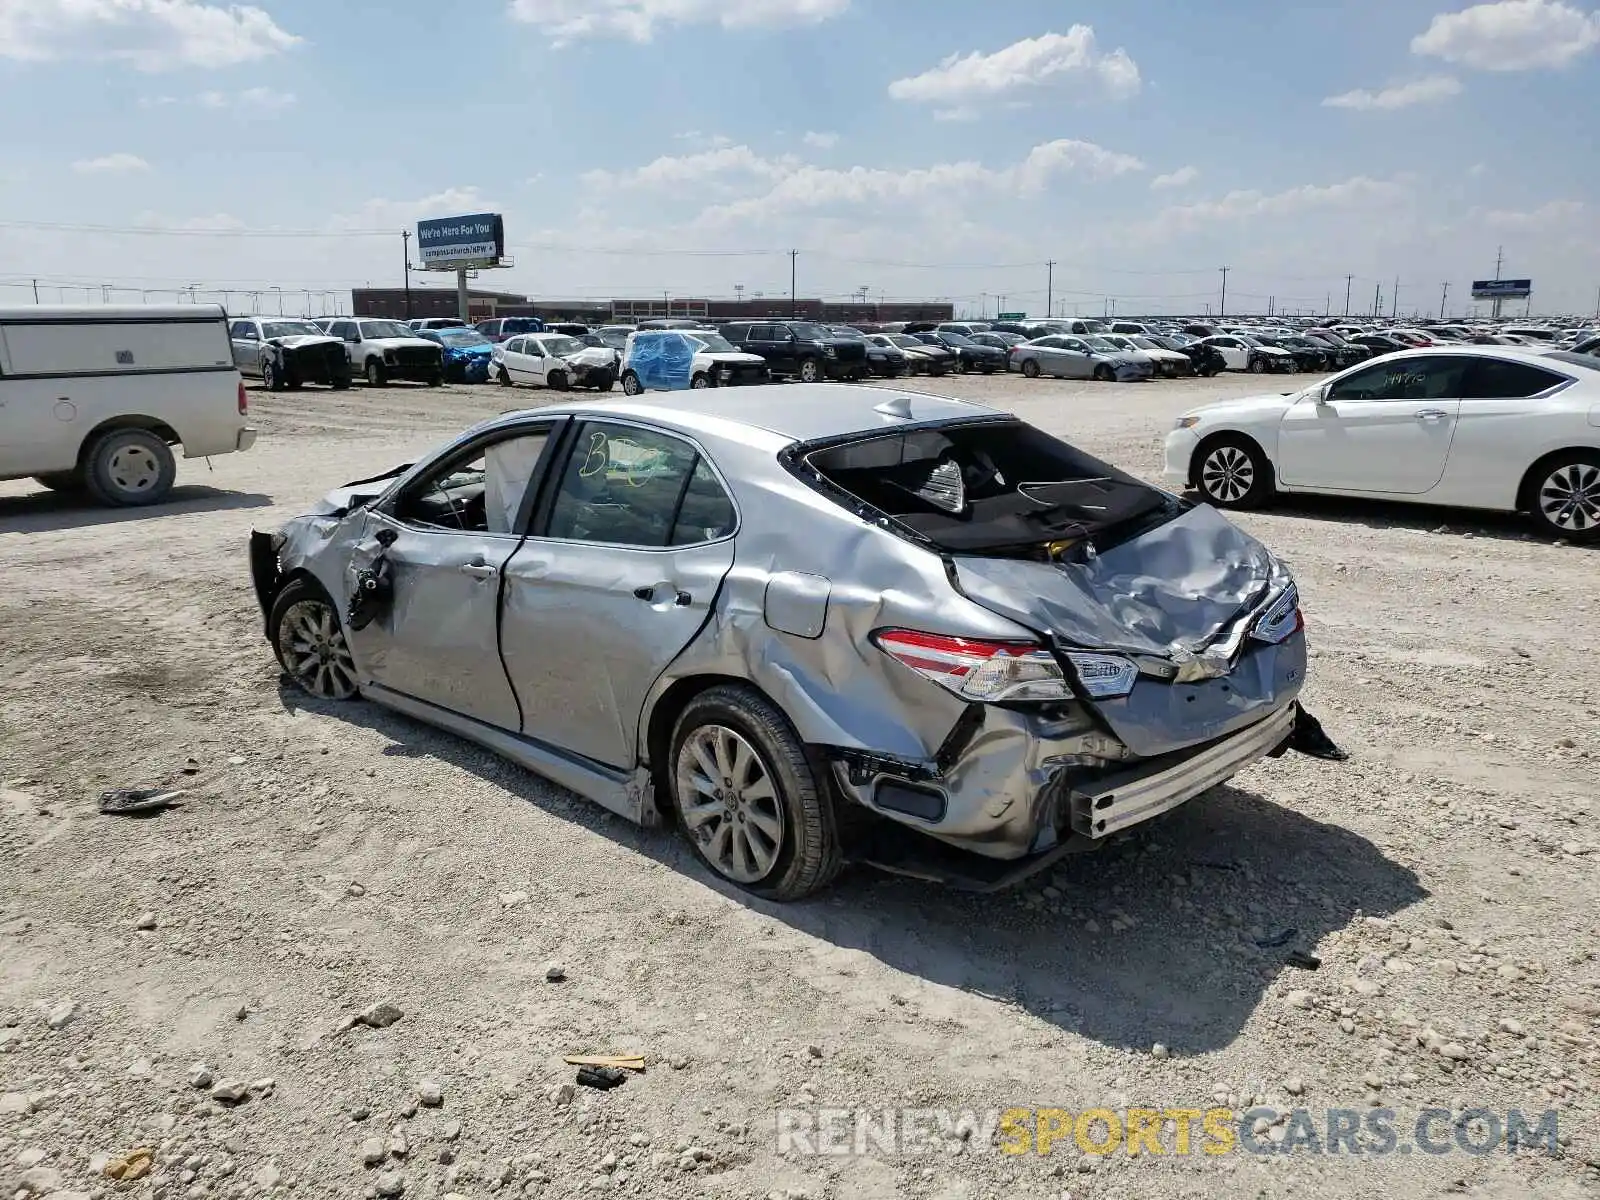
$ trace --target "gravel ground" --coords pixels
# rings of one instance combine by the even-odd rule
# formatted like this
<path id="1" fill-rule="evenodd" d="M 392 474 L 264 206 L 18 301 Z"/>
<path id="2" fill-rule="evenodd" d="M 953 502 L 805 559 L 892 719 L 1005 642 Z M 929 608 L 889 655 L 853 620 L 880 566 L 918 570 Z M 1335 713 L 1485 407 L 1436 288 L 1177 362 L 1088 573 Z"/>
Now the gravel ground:
<path id="1" fill-rule="evenodd" d="M 244 555 L 247 533 L 296 514 L 331 486 L 393 466 L 510 402 L 498 388 L 253 394 L 261 441 L 251 453 L 183 465 L 172 502 L 152 512 L 88 510 L 22 484 L 0 484 L 0 800 L 0 1197 L 569 1196 L 871 1198 L 1577 1196 L 1600 1192 L 1594 812 L 1600 725 L 1593 553 L 1531 540 L 1511 518 L 1341 503 L 1298 503 L 1240 520 L 1291 560 L 1302 585 L 1315 661 L 1306 702 L 1353 758 L 1338 766 L 1292 755 L 1262 764 L 1120 843 L 1001 896 L 976 898 L 858 870 L 809 903 L 771 907 L 714 883 L 671 834 L 638 830 L 463 742 L 366 705 L 320 706 L 285 688 L 262 636 Z M 1401 1148 L 1391 1155 L 1199 1153 L 1086 1155 L 1069 1135 L 1047 1155 L 998 1153 L 981 1114 L 1013 1107 L 1247 1109 L 1393 1111 Z M 918 380 L 917 387 L 992 401 L 1152 479 L 1169 419 L 1192 404 L 1259 388 L 1243 378 L 1121 386 L 1010 379 Z M 779 1154 L 776 1110 L 894 1108 L 977 1113 L 974 1137 L 943 1129 L 896 1154 Z M 1419 1110 L 1559 1112 L 1560 1151 L 1407 1153 Z M 174 783 L 191 789 L 182 806 L 145 819 L 100 817 L 93 799 L 104 788 Z M 649 1069 L 611 1093 L 569 1088 L 568 1053 L 642 1053 Z M 1319 971 L 1286 965 L 1293 950 L 1321 956 Z M 1262 1132 L 1293 1141 L 1298 1118 Z"/>

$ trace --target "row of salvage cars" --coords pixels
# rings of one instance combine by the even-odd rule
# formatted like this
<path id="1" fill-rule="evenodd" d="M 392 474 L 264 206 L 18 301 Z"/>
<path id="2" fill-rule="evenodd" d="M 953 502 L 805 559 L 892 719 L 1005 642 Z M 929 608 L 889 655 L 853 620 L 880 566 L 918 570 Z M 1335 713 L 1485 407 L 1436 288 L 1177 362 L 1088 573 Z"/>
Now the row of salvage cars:
<path id="1" fill-rule="evenodd" d="M 1298 703 L 1308 664 L 1299 593 L 1284 562 L 1217 512 L 1152 487 L 1004 413 L 961 400 L 826 383 L 795 405 L 767 388 L 702 389 L 702 396 L 590 398 L 505 414 L 470 429 L 418 463 L 341 488 L 275 533 L 253 533 L 249 559 L 267 636 L 289 678 L 324 701 L 363 697 L 475 741 L 641 824 L 673 823 L 716 876 L 766 897 L 790 901 L 822 888 L 850 860 L 985 890 L 1006 884 L 1178 806 L 1260 759 L 1294 749 L 1329 759 L 1343 756 Z"/>

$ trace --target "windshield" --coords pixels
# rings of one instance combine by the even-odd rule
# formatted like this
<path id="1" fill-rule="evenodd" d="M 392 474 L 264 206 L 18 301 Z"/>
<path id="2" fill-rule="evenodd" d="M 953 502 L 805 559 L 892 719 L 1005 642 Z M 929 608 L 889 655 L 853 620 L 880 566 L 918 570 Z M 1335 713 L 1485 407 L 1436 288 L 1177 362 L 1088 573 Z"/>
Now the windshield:
<path id="1" fill-rule="evenodd" d="M 573 337 L 562 335 L 555 335 L 538 338 L 539 343 L 547 354 L 563 357 L 581 352 L 584 348 L 583 343 Z"/>
<path id="2" fill-rule="evenodd" d="M 1176 502 L 1120 471 L 1020 421 L 1000 421 L 969 425 L 950 425 L 864 439 L 813 453 L 806 461 L 842 490 L 876 509 L 943 551 L 981 554 L 1026 548 L 1044 558 L 1049 541 L 1093 535 L 1163 509 L 1175 510 Z"/>
<path id="3" fill-rule="evenodd" d="M 965 347 L 971 347 L 977 345 L 969 338 L 961 334 L 948 332 L 943 332 L 939 336 L 948 344 Z"/>
<path id="4" fill-rule="evenodd" d="M 893 345 L 898 347 L 912 349 L 922 349 L 927 345 L 908 335 L 888 335 L 884 340 Z"/>
<path id="5" fill-rule="evenodd" d="M 493 344 L 489 339 L 475 330 L 453 327 L 450 327 L 435 331 L 439 340 L 447 346 L 460 347 L 470 347 Z"/>
<path id="6" fill-rule="evenodd" d="M 1147 337 L 1137 336 L 1133 336 L 1128 339 L 1137 347 L 1143 350 L 1150 350 L 1163 349 L 1164 347 L 1159 346 L 1155 341 Z"/>
<path id="7" fill-rule="evenodd" d="M 865 338 L 862 331 L 853 327 L 845 326 L 838 326 L 833 329 L 834 334 L 838 336 L 852 338 Z"/>
<path id="8" fill-rule="evenodd" d="M 325 331 L 309 321 L 275 321 L 263 323 L 264 338 L 299 336 L 305 335 L 326 336 Z"/>
<path id="9" fill-rule="evenodd" d="M 691 335 L 692 339 L 700 344 L 705 350 L 715 353 L 735 353 L 738 349 L 719 333 L 698 332 Z"/>
<path id="10" fill-rule="evenodd" d="M 1115 352 L 1123 348 L 1102 337 L 1089 336 L 1081 339 L 1092 349 L 1103 352 Z"/>
<path id="11" fill-rule="evenodd" d="M 815 324 L 802 322 L 788 326 L 798 340 L 815 341 L 827 340 L 833 336 L 824 328 Z"/>
<path id="12" fill-rule="evenodd" d="M 415 332 L 408 327 L 394 321 L 365 321 L 360 324 L 362 336 L 367 339 L 404 338 L 415 338 Z"/>
<path id="13" fill-rule="evenodd" d="M 1264 343 L 1249 335 L 1239 333 L 1233 335 L 1237 340 L 1248 346 L 1263 348 Z"/>

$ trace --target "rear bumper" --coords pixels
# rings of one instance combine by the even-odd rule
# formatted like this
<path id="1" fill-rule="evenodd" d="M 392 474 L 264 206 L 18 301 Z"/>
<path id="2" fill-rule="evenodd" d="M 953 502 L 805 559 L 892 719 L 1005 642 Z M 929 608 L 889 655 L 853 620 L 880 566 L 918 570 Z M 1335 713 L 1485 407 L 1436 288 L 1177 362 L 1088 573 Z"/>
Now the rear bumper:
<path id="1" fill-rule="evenodd" d="M 246 426 L 237 432 L 235 450 L 239 452 L 251 449 L 255 443 L 258 435 L 257 428 L 250 426 Z"/>

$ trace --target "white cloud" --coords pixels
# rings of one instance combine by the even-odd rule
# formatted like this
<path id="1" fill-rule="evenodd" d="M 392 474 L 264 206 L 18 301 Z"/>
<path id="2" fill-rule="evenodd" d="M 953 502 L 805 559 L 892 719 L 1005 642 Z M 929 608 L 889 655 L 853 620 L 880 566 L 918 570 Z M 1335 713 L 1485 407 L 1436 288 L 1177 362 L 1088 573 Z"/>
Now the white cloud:
<path id="1" fill-rule="evenodd" d="M 120 173 L 141 172 L 150 170 L 150 165 L 143 159 L 131 153 L 118 152 L 96 158 L 76 161 L 71 165 L 74 171 L 85 174 L 102 173 Z"/>
<path id="2" fill-rule="evenodd" d="M 659 27 L 681 24 L 716 23 L 725 28 L 773 28 L 820 23 L 847 11 L 852 0 L 651 0 L 510 0 L 509 15 L 514 20 L 547 30 L 556 45 L 582 37 L 620 37 L 640 43 L 651 41 Z"/>
<path id="3" fill-rule="evenodd" d="M 1558 199 L 1547 202 L 1535 209 L 1526 211 L 1508 210 L 1492 210 L 1483 214 L 1483 219 L 1486 224 L 1503 229 L 1536 230 L 1543 231 L 1585 215 L 1587 207 L 1580 200 Z"/>
<path id="4" fill-rule="evenodd" d="M 414 200 L 370 199 L 354 212 L 336 215 L 327 222 L 328 228 L 335 231 L 392 229 L 397 232 L 413 228 L 418 220 L 501 210 L 484 197 L 477 186 L 466 185 L 447 188 L 440 192 Z"/>
<path id="5" fill-rule="evenodd" d="M 248 112 L 267 113 L 279 112 L 296 104 L 297 98 L 293 93 L 277 91 L 266 87 L 252 87 L 236 93 L 209 91 L 201 94 L 196 98 L 198 103 L 204 107 L 215 109 L 235 109 Z"/>
<path id="6" fill-rule="evenodd" d="M 803 135 L 801 140 L 805 145 L 824 150 L 833 148 L 839 142 L 839 134 L 831 132 L 816 132 L 808 131 Z"/>
<path id="7" fill-rule="evenodd" d="M 1497 3 L 1479 4 L 1459 12 L 1435 15 L 1427 30 L 1411 40 L 1413 54 L 1437 57 L 1476 68 L 1504 71 L 1563 67 L 1600 43 L 1600 13 L 1587 13 L 1560 0 L 1501 0 Z"/>
<path id="8" fill-rule="evenodd" d="M 1358 89 L 1325 98 L 1321 103 L 1325 107 L 1359 110 L 1391 110 L 1443 100 L 1459 95 L 1463 89 L 1459 81 L 1450 76 L 1433 76 L 1377 90 Z"/>
<path id="9" fill-rule="evenodd" d="M 1265 193 L 1258 190 L 1235 190 L 1218 199 L 1167 207 L 1142 227 L 1144 233 L 1154 236 L 1191 232 L 1209 225 L 1242 220 L 1296 215 L 1311 211 L 1362 209 L 1393 205 L 1411 194 L 1408 185 L 1396 180 L 1377 180 L 1363 175 L 1328 185 L 1304 185 L 1275 193 Z"/>
<path id="10" fill-rule="evenodd" d="M 141 70 L 153 72 L 188 66 L 215 68 L 258 60 L 291 48 L 302 40 L 279 27 L 267 12 L 250 5 L 221 7 L 192 0 L 0 0 L 0 56 L 23 61 L 50 61 L 68 59 L 127 62 Z"/>
<path id="11" fill-rule="evenodd" d="M 1152 190 L 1160 190 L 1181 188 L 1191 183 L 1198 178 L 1200 173 L 1198 169 L 1192 165 L 1187 165 L 1168 173 L 1157 175 L 1151 182 L 1150 186 Z"/>
<path id="12" fill-rule="evenodd" d="M 1122 48 L 1104 54 L 1098 50 L 1092 26 L 1074 24 L 1066 34 L 1048 33 L 1019 41 L 993 53 L 952 54 L 927 72 L 890 82 L 888 95 L 899 100 L 959 108 L 969 103 L 1069 79 L 1090 84 L 1094 89 L 1111 98 L 1125 98 L 1136 94 L 1142 85 L 1138 67 Z"/>
<path id="13" fill-rule="evenodd" d="M 933 116 L 935 120 L 945 122 L 968 122 L 977 120 L 980 115 L 978 109 L 968 106 L 961 106 L 957 107 L 935 110 Z"/>
<path id="14" fill-rule="evenodd" d="M 945 162 L 922 168 L 893 170 L 856 166 L 844 170 L 783 163 L 775 183 L 766 193 L 706 209 L 701 222 L 759 219 L 779 213 L 846 205 L 901 204 L 922 200 L 957 199 L 972 192 L 993 195 L 1038 195 L 1058 176 L 1070 175 L 1091 179 L 1105 179 L 1144 169 L 1140 159 L 1084 141 L 1061 139 L 1035 146 L 1018 164 L 1003 168 L 991 168 L 973 161 Z"/>
<path id="15" fill-rule="evenodd" d="M 792 171 L 800 164 L 792 155 L 769 159 L 759 155 L 748 146 L 741 145 L 719 145 L 712 149 L 681 156 L 662 156 L 637 169 L 621 172 L 598 169 L 584 173 L 582 180 L 593 187 L 664 189 L 730 176 L 774 179 Z"/>

